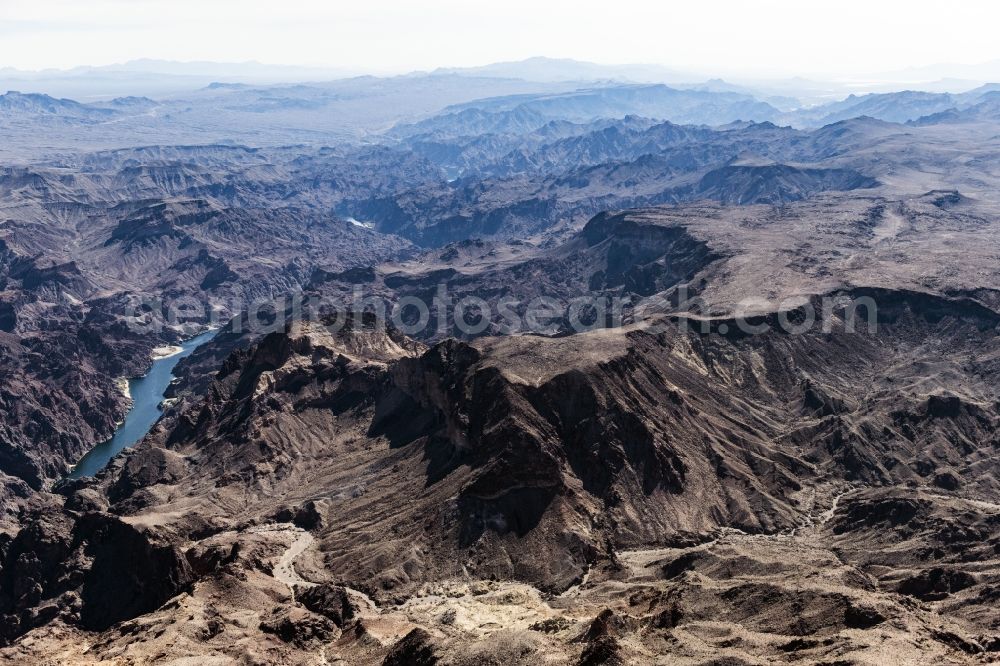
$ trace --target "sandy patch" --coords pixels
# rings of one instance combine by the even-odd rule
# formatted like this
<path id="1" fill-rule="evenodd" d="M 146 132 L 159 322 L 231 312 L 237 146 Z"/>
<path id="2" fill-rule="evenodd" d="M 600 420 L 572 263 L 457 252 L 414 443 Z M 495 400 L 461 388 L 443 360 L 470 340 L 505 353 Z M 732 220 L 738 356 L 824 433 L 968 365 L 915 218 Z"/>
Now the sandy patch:
<path id="1" fill-rule="evenodd" d="M 174 345 L 168 345 L 154 348 L 151 353 L 152 359 L 154 360 L 158 360 L 172 356 L 182 352 L 184 348 Z"/>

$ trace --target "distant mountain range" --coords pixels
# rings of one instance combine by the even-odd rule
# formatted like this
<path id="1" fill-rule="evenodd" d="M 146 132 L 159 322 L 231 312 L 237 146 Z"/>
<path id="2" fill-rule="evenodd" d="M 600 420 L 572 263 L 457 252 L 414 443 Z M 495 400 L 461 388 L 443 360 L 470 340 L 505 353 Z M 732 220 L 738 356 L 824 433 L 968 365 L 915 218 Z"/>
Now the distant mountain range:
<path id="1" fill-rule="evenodd" d="M 534 57 L 529 59 L 468 67 L 440 68 L 431 72 L 412 72 L 404 77 L 449 76 L 498 79 L 515 79 L 536 83 L 576 83 L 577 87 L 598 82 L 667 84 L 674 88 L 750 94 L 785 111 L 801 106 L 822 104 L 854 94 L 892 92 L 906 88 L 938 93 L 957 93 L 1000 79 L 1000 61 L 974 65 L 937 65 L 878 74 L 859 81 L 825 81 L 795 77 L 782 79 L 736 76 L 722 80 L 714 73 L 689 71 L 657 64 L 626 64 L 608 65 L 563 58 Z M 200 61 L 184 62 L 149 59 L 141 59 L 111 65 L 78 67 L 65 70 L 50 69 L 35 71 L 0 68 L 0 90 L 21 90 L 86 101 L 133 95 L 159 97 L 190 92 L 216 82 L 245 84 L 255 86 L 310 82 L 328 82 L 371 73 L 335 67 L 314 67 L 264 64 L 256 62 L 225 63 Z"/>
<path id="2" fill-rule="evenodd" d="M 518 109 L 535 112 L 547 118 L 581 122 L 603 117 L 623 117 L 630 114 L 669 120 L 680 123 L 717 125 L 740 120 L 772 120 L 781 114 L 778 109 L 749 95 L 741 93 L 675 89 L 662 84 L 658 85 L 625 85 L 601 88 L 590 88 L 552 95 L 519 96 L 475 101 L 451 108 L 456 111 L 471 108 L 499 111 Z"/>
<path id="3" fill-rule="evenodd" d="M 229 63 L 205 62 L 181 62 L 147 59 L 103 66 L 84 66 L 66 70 L 49 69 L 37 71 L 27 71 L 0 67 L 0 89 L 16 89 L 87 100 L 134 95 L 161 96 L 192 91 L 218 81 L 264 85 L 309 81 L 328 81 L 356 75 L 360 72 L 341 69 L 276 65 L 268 65 L 255 62 Z"/>
<path id="4" fill-rule="evenodd" d="M 544 73 L 553 78 L 562 74 L 597 75 L 601 65 L 537 59 L 521 63 L 380 78 L 369 76 L 304 83 L 257 84 L 235 80 L 209 80 L 222 72 L 210 63 L 162 63 L 142 61 L 111 68 L 83 68 L 58 74 L 79 82 L 92 81 L 96 72 L 127 92 L 132 92 L 129 76 L 150 77 L 167 85 L 204 83 L 191 91 L 154 95 L 114 95 L 98 99 L 33 92 L 41 77 L 0 96 L 0 126 L 6 138 L 0 152 L 15 152 L 23 145 L 37 153 L 37 131 L 47 131 L 51 145 L 128 147 L 152 142 L 177 143 L 239 142 L 249 145 L 329 145 L 347 142 L 385 142 L 418 135 L 424 141 L 477 135 L 479 144 L 507 134 L 523 137 L 549 125 L 546 140 L 560 137 L 560 123 L 582 124 L 635 117 L 686 125 L 717 127 L 740 122 L 769 122 L 779 126 L 815 128 L 862 116 L 886 122 L 928 124 L 984 121 L 997 118 L 1000 84 L 990 83 L 959 93 L 910 90 L 849 96 L 822 104 L 804 105 L 798 99 L 769 97 L 755 90 L 716 79 L 699 84 L 674 85 L 615 81 L 539 81 L 505 75 Z M 305 75 L 306 70 L 261 67 L 247 64 L 235 67 L 247 76 Z"/>
<path id="5" fill-rule="evenodd" d="M 532 57 L 525 60 L 495 63 L 482 66 L 458 68 L 438 68 L 434 73 L 513 78 L 538 81 L 586 81 L 605 80 L 626 81 L 640 83 L 667 82 L 679 83 L 692 82 L 694 79 L 691 74 L 659 65 L 606 65 L 569 59 L 559 59 L 543 57 Z"/>

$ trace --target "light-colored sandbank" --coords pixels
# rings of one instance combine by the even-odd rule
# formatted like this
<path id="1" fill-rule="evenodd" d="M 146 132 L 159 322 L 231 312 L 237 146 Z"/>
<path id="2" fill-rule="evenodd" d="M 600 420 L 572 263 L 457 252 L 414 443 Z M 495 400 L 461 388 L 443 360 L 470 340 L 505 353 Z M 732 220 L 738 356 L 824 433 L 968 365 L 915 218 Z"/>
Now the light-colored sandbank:
<path id="1" fill-rule="evenodd" d="M 115 383 L 121 392 L 127 399 L 131 400 L 132 398 L 130 388 L 130 384 L 128 378 L 123 377 L 115 378 Z"/>
<path id="2" fill-rule="evenodd" d="M 168 345 L 166 346 L 157 347 L 152 350 L 151 355 L 153 360 L 158 360 L 172 356 L 182 352 L 183 350 L 182 346 L 172 345 Z"/>

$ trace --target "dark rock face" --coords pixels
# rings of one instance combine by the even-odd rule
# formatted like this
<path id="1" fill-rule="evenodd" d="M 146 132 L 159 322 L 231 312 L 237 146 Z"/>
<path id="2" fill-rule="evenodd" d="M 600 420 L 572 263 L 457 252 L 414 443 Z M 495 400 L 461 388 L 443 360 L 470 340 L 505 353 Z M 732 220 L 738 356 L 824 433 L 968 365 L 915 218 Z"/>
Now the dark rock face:
<path id="1" fill-rule="evenodd" d="M 109 490 L 109 497 L 113 502 L 126 497 L 138 489 L 159 483 L 170 483 L 182 478 L 187 471 L 183 458 L 169 451 L 159 450 L 148 450 L 128 459 L 122 472 L 114 484 Z"/>
<path id="2" fill-rule="evenodd" d="M 627 663 L 623 657 L 621 647 L 618 641 L 610 636 L 604 636 L 590 641 L 577 662 L 578 666 L 600 666 L 604 665 L 617 666 L 623 666 Z"/>
<path id="3" fill-rule="evenodd" d="M 265 633 L 275 635 L 286 643 L 292 643 L 301 648 L 307 648 L 311 645 L 321 642 L 326 642 L 337 635 L 337 628 L 329 619 L 298 608 L 284 608 L 278 607 L 261 623 L 260 628 Z"/>
<path id="4" fill-rule="evenodd" d="M 17 314 L 14 304 L 6 301 L 0 301 L 0 331 L 8 333 L 14 331 L 17 325 Z"/>
<path id="5" fill-rule="evenodd" d="M 601 245 L 607 260 L 601 271 L 592 275 L 587 286 L 593 291 L 622 287 L 628 292 L 643 296 L 648 296 L 688 280 L 698 271 L 719 258 L 706 244 L 693 238 L 682 227 L 664 227 L 639 224 L 625 216 L 619 215 L 601 214 L 591 219 L 580 234 L 590 247 Z"/>
<path id="6" fill-rule="evenodd" d="M 223 259 L 209 255 L 205 253 L 199 255 L 198 260 L 207 270 L 205 276 L 202 280 L 200 287 L 205 290 L 210 290 L 218 288 L 224 284 L 236 281 L 240 277 L 229 266 Z"/>
<path id="7" fill-rule="evenodd" d="M 310 530 L 314 530 L 322 527 L 323 518 L 318 510 L 314 501 L 310 500 L 300 506 L 284 508 L 274 515 L 275 522 L 290 522 L 303 529 Z"/>
<path id="8" fill-rule="evenodd" d="M 947 490 L 954 491 L 959 489 L 961 485 L 961 479 L 953 473 L 945 471 L 935 475 L 932 481 L 935 486 Z"/>
<path id="9" fill-rule="evenodd" d="M 623 618 L 618 616 L 610 609 L 605 609 L 592 621 L 586 631 L 580 639 L 583 642 L 591 643 L 605 637 L 615 637 L 621 635 L 626 629 L 629 623 Z"/>
<path id="10" fill-rule="evenodd" d="M 332 272 L 321 269 L 316 269 L 310 279 L 310 286 L 316 286 L 331 281 L 339 281 L 351 284 L 369 284 L 375 282 L 376 278 L 376 273 L 373 266 L 367 266 L 365 267 L 357 267 L 337 272 Z"/>
<path id="11" fill-rule="evenodd" d="M 976 642 L 967 639 L 950 631 L 936 631 L 932 633 L 934 639 L 946 644 L 955 649 L 970 655 L 976 655 L 983 652 L 983 647 Z"/>
<path id="12" fill-rule="evenodd" d="M 157 544 L 153 537 L 107 514 L 88 513 L 76 519 L 57 510 L 50 510 L 29 520 L 8 546 L 0 576 L 0 611 L 5 619 L 3 641 L 9 641 L 56 616 L 89 630 L 103 630 L 115 623 L 153 610 L 184 589 L 193 579 L 187 562 L 174 546 Z"/>
<path id="13" fill-rule="evenodd" d="M 936 567 L 925 571 L 918 575 L 901 581 L 898 587 L 899 593 L 917 597 L 925 601 L 935 601 L 943 599 L 954 593 L 975 585 L 977 581 L 974 576 L 963 571 L 957 571 Z"/>
<path id="14" fill-rule="evenodd" d="M 422 358 L 400 362 L 393 371 L 395 384 L 415 402 L 436 414 L 423 422 L 441 425 L 437 436 L 448 442 L 441 466 L 431 466 L 431 482 L 465 464 L 475 473 L 457 498 L 461 520 L 459 544 L 472 545 L 489 533 L 523 537 L 536 528 L 555 502 L 574 501 L 569 479 L 578 476 L 587 492 L 609 503 L 633 502 L 632 489 L 621 488 L 638 476 L 641 496 L 659 490 L 678 493 L 683 487 L 685 464 L 671 448 L 658 440 L 645 423 L 614 404 L 606 405 L 595 380 L 573 372 L 555 377 L 538 390 L 512 384 L 494 367 L 478 367 L 480 352 L 467 345 L 450 341 L 432 348 Z M 593 557 L 599 546 L 585 541 L 560 543 L 559 548 L 585 558 Z M 387 406 L 380 409 L 380 419 L 402 419 Z M 394 402 L 398 411 L 407 403 Z M 529 551 L 518 557 L 530 558 Z"/>
<path id="15" fill-rule="evenodd" d="M 348 621 L 355 617 L 355 608 L 343 586 L 325 585 L 312 586 L 297 593 L 297 600 L 310 610 L 329 619 L 339 628 L 343 628 Z"/>
<path id="16" fill-rule="evenodd" d="M 113 517 L 100 514 L 85 514 L 76 526 L 75 541 L 84 544 L 83 553 L 92 562 L 83 577 L 81 627 L 96 630 L 103 630 L 115 623 L 155 609 L 187 587 L 194 580 L 189 565 L 175 546 L 155 544 L 147 535 Z"/>
<path id="17" fill-rule="evenodd" d="M 197 547 L 190 549 L 184 554 L 194 576 L 206 576 L 219 572 L 225 567 L 237 561 L 241 553 L 240 545 L 236 543 L 229 546 L 215 545 L 203 548 Z"/>
<path id="18" fill-rule="evenodd" d="M 869 629 L 878 625 L 888 619 L 876 609 L 852 605 L 846 609 L 844 621 L 845 625 L 850 628 L 863 629 Z"/>
<path id="19" fill-rule="evenodd" d="M 871 503 L 851 503 L 846 513 L 839 517 L 834 527 L 835 532 L 845 532 L 855 530 L 862 526 L 873 527 L 882 524 L 892 527 L 911 524 L 918 519 L 922 511 L 927 509 L 929 505 L 918 500 L 898 498 L 887 498 Z"/>
<path id="20" fill-rule="evenodd" d="M 50 606 L 64 590 L 65 584 L 62 579 L 67 575 L 66 563 L 73 549 L 72 520 L 58 513 L 40 515 L 21 529 L 11 542 L 6 547 L 0 575 L 0 612 L 3 618 L 1 639 L 6 642 L 42 623 L 35 608 Z"/>
<path id="21" fill-rule="evenodd" d="M 389 653 L 382 662 L 383 666 L 433 666 L 440 661 L 436 655 L 432 637 L 428 632 L 422 629 L 414 629 L 392 647 Z"/>
<path id="22" fill-rule="evenodd" d="M 962 407 L 962 402 L 960 398 L 956 396 L 932 396 L 928 398 L 927 409 L 928 416 L 935 418 L 955 418 L 960 415 Z"/>

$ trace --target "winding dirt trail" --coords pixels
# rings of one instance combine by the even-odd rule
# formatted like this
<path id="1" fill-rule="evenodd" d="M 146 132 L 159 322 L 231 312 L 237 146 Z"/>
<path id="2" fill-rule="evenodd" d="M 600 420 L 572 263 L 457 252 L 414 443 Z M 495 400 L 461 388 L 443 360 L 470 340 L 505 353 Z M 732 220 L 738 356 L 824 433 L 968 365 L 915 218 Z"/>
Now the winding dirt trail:
<path id="1" fill-rule="evenodd" d="M 282 556 L 273 571 L 273 577 L 289 586 L 294 601 L 294 589 L 296 585 L 304 587 L 313 587 L 318 584 L 305 580 L 299 575 L 294 566 L 295 561 L 314 541 L 314 537 L 308 532 L 299 528 L 293 528 L 298 531 L 296 538 Z"/>
<path id="2" fill-rule="evenodd" d="M 856 490 L 857 489 L 852 488 L 837 494 L 833 499 L 830 508 L 821 514 L 818 521 L 817 526 L 822 526 L 828 523 L 833 517 L 841 499 L 845 496 Z"/>
<path id="3" fill-rule="evenodd" d="M 277 580 L 285 584 L 289 589 L 292 601 L 295 602 L 295 586 L 306 588 L 315 587 L 320 584 L 304 579 L 295 568 L 295 561 L 300 556 L 314 543 L 315 539 L 311 533 L 290 523 L 261 525 L 250 529 L 254 532 L 286 532 L 293 533 L 295 537 L 273 569 L 272 576 Z M 380 613 L 378 604 L 362 591 L 345 586 L 345 590 L 360 602 L 359 606 L 369 612 L 376 614 Z"/>
<path id="4" fill-rule="evenodd" d="M 274 533 L 283 532 L 293 534 L 294 538 L 273 569 L 272 577 L 288 586 L 293 602 L 295 598 L 295 586 L 308 587 L 313 587 L 318 584 L 306 580 L 299 575 L 294 566 L 296 560 L 315 540 L 311 533 L 290 523 L 278 523 L 252 527 L 248 531 L 254 533 Z"/>

